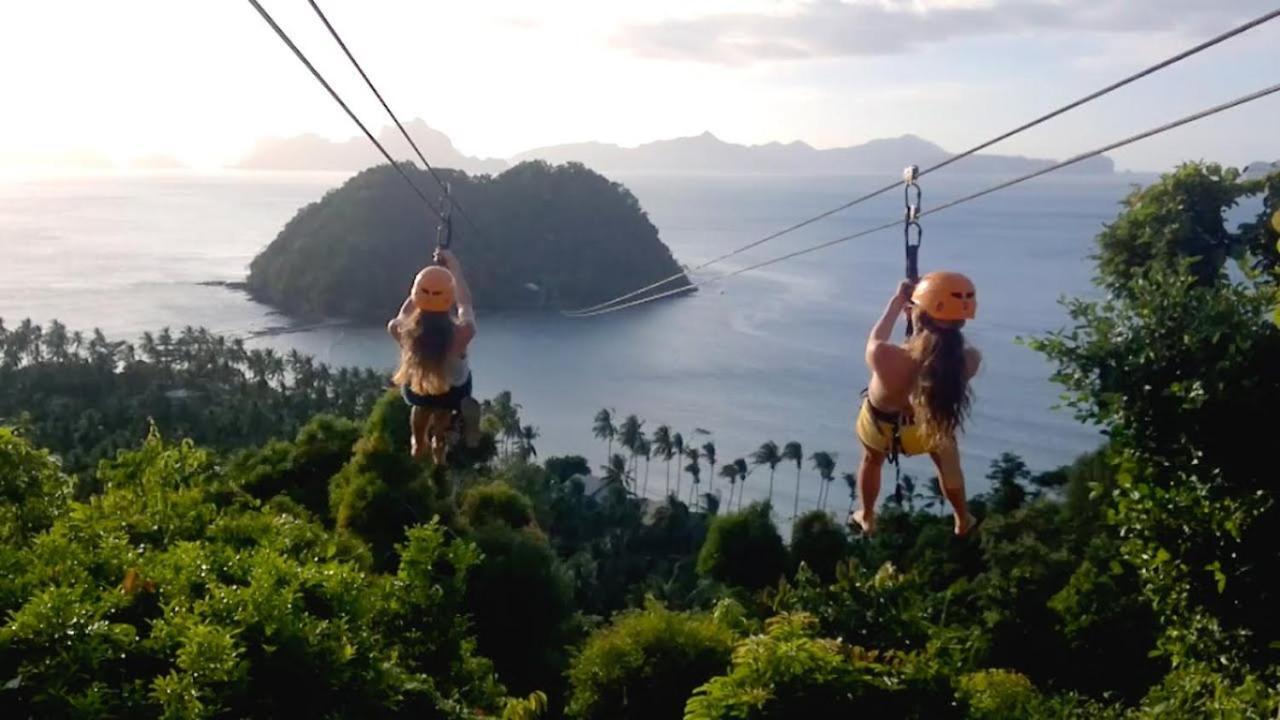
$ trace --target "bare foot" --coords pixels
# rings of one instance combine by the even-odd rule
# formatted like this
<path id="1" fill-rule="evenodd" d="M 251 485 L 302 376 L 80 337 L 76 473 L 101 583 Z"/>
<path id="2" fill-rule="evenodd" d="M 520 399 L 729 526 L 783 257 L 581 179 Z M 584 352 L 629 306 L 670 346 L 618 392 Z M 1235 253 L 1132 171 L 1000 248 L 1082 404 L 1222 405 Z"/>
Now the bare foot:
<path id="1" fill-rule="evenodd" d="M 980 524 L 980 520 L 970 513 L 967 513 L 962 519 L 960 515 L 955 516 L 954 534 L 958 537 L 965 537 L 970 535 L 975 532 Z"/>
<path id="2" fill-rule="evenodd" d="M 875 514 L 868 512 L 864 509 L 859 509 L 850 514 L 850 520 L 861 528 L 862 534 L 869 536 L 874 533 L 875 525 Z"/>

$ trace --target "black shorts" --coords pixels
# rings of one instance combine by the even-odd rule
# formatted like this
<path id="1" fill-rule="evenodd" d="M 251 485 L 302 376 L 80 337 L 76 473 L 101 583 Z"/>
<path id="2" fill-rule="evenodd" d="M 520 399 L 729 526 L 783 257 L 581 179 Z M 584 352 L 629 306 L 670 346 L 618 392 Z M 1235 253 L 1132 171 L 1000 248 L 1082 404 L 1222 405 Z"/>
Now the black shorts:
<path id="1" fill-rule="evenodd" d="M 420 395 L 416 393 L 406 385 L 401 387 L 401 393 L 404 400 L 410 406 L 434 409 L 446 409 L 455 411 L 459 410 L 462 400 L 472 396 L 472 378 L 470 374 L 462 385 L 454 386 L 447 392 L 439 395 Z"/>

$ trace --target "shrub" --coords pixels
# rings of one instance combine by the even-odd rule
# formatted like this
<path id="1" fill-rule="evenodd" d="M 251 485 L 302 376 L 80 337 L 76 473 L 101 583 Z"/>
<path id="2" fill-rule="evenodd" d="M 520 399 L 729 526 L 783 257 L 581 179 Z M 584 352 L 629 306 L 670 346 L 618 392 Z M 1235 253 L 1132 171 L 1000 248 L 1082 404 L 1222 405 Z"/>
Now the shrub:
<path id="1" fill-rule="evenodd" d="M 837 566 L 846 557 L 848 549 L 848 538 L 843 528 L 836 524 L 825 511 L 815 510 L 801 516 L 794 525 L 790 546 L 792 566 L 797 569 L 801 563 L 808 567 L 822 579 L 827 582 L 834 580 Z"/>
<path id="2" fill-rule="evenodd" d="M 468 524 L 474 528 L 493 523 L 498 523 L 517 529 L 531 525 L 534 521 L 532 504 L 528 498 L 502 481 L 469 488 L 463 496 L 461 514 Z"/>
<path id="3" fill-rule="evenodd" d="M 713 679 L 697 689 L 685 708 L 685 720 L 720 720 L 727 717 L 742 720 L 877 716 L 889 718 L 926 718 L 938 720 L 959 717 L 949 685 L 939 670 L 917 656 L 882 654 L 851 647 L 836 640 L 816 637 L 817 621 L 802 613 L 778 615 L 768 621 L 765 634 L 744 639 L 734 650 L 731 672 Z"/>
<path id="4" fill-rule="evenodd" d="M 757 590 L 776 583 L 786 570 L 787 554 L 781 538 L 770 517 L 770 505 L 763 503 L 753 503 L 741 512 L 717 517 L 712 523 L 698 557 L 697 569 L 700 574 L 724 583 L 752 590 Z"/>
<path id="5" fill-rule="evenodd" d="M 997 669 L 980 671 L 961 676 L 956 681 L 957 697 L 968 705 L 968 719 L 973 720 L 1004 720 L 1008 718 L 1028 718 L 1039 699 L 1039 694 L 1027 677 L 1015 672 Z"/>
<path id="6" fill-rule="evenodd" d="M 351 540 L 320 526 L 288 500 L 265 505 L 237 491 L 238 479 L 226 477 L 213 456 L 189 443 L 167 444 L 154 432 L 141 448 L 102 464 L 97 477 L 103 494 L 58 511 L 46 532 L 13 546 L 20 558 L 14 609 L 0 628 L 0 673 L 8 682 L 0 697 L 5 717 L 384 717 L 394 713 L 458 719 L 499 710 L 503 690 L 492 681 L 492 665 L 474 655 L 461 610 L 468 574 L 479 558 L 472 544 L 446 540 L 444 528 L 433 523 L 409 529 L 397 551 L 402 561 L 395 577 L 369 573 L 367 557 Z"/>
<path id="7" fill-rule="evenodd" d="M 728 668 L 734 641 L 734 634 L 707 614 L 672 612 L 653 601 L 645 609 L 624 612 L 615 617 L 611 624 L 593 633 L 572 663 L 569 672 L 570 691 L 568 715 L 583 720 L 658 720 L 681 717 L 686 702 L 694 689 Z"/>

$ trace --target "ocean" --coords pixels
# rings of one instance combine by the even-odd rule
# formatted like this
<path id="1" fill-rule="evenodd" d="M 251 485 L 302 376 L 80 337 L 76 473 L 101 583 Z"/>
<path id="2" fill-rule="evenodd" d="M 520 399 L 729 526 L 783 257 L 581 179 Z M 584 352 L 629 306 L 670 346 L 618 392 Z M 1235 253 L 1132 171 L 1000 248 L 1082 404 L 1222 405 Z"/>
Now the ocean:
<path id="1" fill-rule="evenodd" d="M 712 285 L 694 295 L 586 320 L 545 313 L 481 313 L 472 362 L 479 397 L 511 389 L 525 422 L 539 428 L 538 455 L 582 453 L 595 465 L 605 461 L 605 445 L 591 436 L 592 417 L 603 406 L 644 419 L 646 431 L 664 423 L 699 443 L 714 441 L 720 465 L 748 454 L 765 440 L 802 442 L 807 454 L 821 449 L 837 454 L 837 474 L 856 469 L 859 453 L 851 427 L 867 374 L 861 357 L 866 335 L 903 273 L 902 233 L 892 229 Z M 397 353 L 382 328 L 339 323 L 299 324 L 233 290 L 207 283 L 243 280 L 250 260 L 300 207 L 342 183 L 346 174 L 230 172 L 0 178 L 0 316 L 7 322 L 60 320 L 73 329 L 102 328 L 109 336 L 134 339 L 145 330 L 192 325 L 247 339 L 251 346 L 297 349 L 331 364 L 390 368 Z M 1102 436 L 1058 406 L 1061 390 L 1050 381 L 1052 366 L 1017 340 L 1061 328 L 1069 321 L 1059 299 L 1096 294 L 1090 282 L 1093 239 L 1134 183 L 1150 182 L 1150 175 L 1049 177 L 925 218 L 921 267 L 966 271 L 979 287 L 979 315 L 966 332 L 984 356 L 971 423 L 961 445 L 971 493 L 985 489 L 988 464 L 1003 451 L 1020 454 L 1034 470 L 1052 469 L 1098 446 Z M 680 263 L 694 265 L 885 183 L 881 176 L 749 177 L 648 175 L 615 177 L 634 192 Z M 894 192 L 708 269 L 699 279 L 900 217 L 902 197 Z M 925 209 L 1000 179 L 941 172 L 922 179 Z M 789 516 L 795 480 L 794 466 L 779 466 L 775 502 Z M 801 495 L 802 510 L 817 501 L 817 476 L 806 460 Z M 744 495 L 748 501 L 767 493 L 767 470 L 753 473 Z M 646 493 L 660 497 L 665 481 L 664 464 L 653 461 Z M 928 460 L 911 459 L 903 468 L 923 478 L 932 473 Z M 702 489 L 724 490 L 724 481 L 703 468 Z M 848 495 L 838 479 L 831 503 L 843 511 Z M 619 288 L 630 288 L 625 267 L 616 267 Z M 412 273 L 386 280 L 408 286 Z"/>

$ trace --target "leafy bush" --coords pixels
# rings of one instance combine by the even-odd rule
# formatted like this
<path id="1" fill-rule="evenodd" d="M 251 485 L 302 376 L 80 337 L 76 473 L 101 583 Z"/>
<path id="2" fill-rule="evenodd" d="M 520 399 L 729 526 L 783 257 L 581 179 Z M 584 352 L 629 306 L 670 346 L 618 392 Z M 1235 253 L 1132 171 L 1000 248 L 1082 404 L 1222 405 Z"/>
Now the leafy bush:
<path id="1" fill-rule="evenodd" d="M 1005 670 L 985 670 L 961 676 L 957 680 L 957 697 L 968 705 L 968 719 L 973 720 L 1003 720 L 1009 718 L 1029 718 L 1040 697 L 1038 692 L 1027 677 L 1018 673 Z"/>
<path id="2" fill-rule="evenodd" d="M 385 716 L 398 712 L 464 719 L 499 708 L 502 692 L 487 661 L 475 656 L 460 613 L 468 574 L 479 556 L 469 543 L 447 541 L 442 527 L 430 523 L 407 531 L 398 572 L 394 577 L 371 574 L 363 547 L 289 510 L 289 500 L 264 506 L 238 491 L 211 454 L 186 442 L 166 445 L 155 432 L 140 449 L 102 464 L 97 478 L 103 494 L 58 510 L 48 530 L 15 545 L 19 559 L 15 606 L 0 630 L 0 677 L 7 679 L 0 705 L 12 717 L 121 716 L 213 717 L 218 716 Z"/>
<path id="3" fill-rule="evenodd" d="M 470 527 L 477 528 L 493 523 L 498 523 L 518 530 L 534 523 L 533 508 L 529 498 L 502 482 L 495 482 L 470 488 L 463 496 L 462 501 L 461 514 Z"/>
<path id="4" fill-rule="evenodd" d="M 570 692 L 567 714 L 582 720 L 657 720 L 681 717 L 686 702 L 696 687 L 727 670 L 735 638 L 733 633 L 707 614 L 674 612 L 652 602 L 644 609 L 620 613 L 609 625 L 594 632 L 572 662 L 569 672 Z"/>
<path id="5" fill-rule="evenodd" d="M 785 573 L 787 558 L 786 549 L 770 517 L 771 509 L 767 503 L 753 503 L 739 512 L 718 517 L 711 523 L 706 540 L 698 556 L 697 568 L 699 573 L 721 582 L 751 590 L 757 590 L 776 583 Z"/>
<path id="6" fill-rule="evenodd" d="M 822 579 L 828 582 L 834 580 L 837 565 L 846 558 L 848 550 L 848 537 L 843 528 L 836 524 L 825 511 L 815 510 L 800 516 L 794 524 L 790 545 L 792 568 L 797 568 L 802 564 L 808 567 Z"/>
<path id="7" fill-rule="evenodd" d="M 1206 665 L 1192 664 L 1172 671 L 1155 687 L 1132 716 L 1136 720 L 1190 720 L 1202 718 L 1229 718 L 1233 720 L 1272 720 L 1280 707 L 1280 692 L 1276 688 L 1274 674 L 1271 682 L 1265 682 L 1258 676 L 1249 674 L 1234 680 L 1226 673 L 1218 672 Z"/>
<path id="8" fill-rule="evenodd" d="M 928 620 L 930 598 L 927 590 L 915 576 L 902 573 L 888 562 L 873 573 L 852 562 L 838 566 L 836 580 L 830 584 L 823 583 L 813 572 L 802 569 L 791 582 L 782 584 L 776 592 L 767 595 L 774 613 L 804 612 L 816 619 L 824 635 L 839 637 L 858 646 L 879 649 L 900 649 L 923 648 L 930 634 L 931 627 Z"/>
<path id="9" fill-rule="evenodd" d="M 733 652 L 732 670 L 698 688 L 686 706 L 685 720 L 720 720 L 725 717 L 746 720 L 868 716 L 941 719 L 959 717 L 952 691 L 943 674 L 933 665 L 917 656 L 882 654 L 845 645 L 839 641 L 816 637 L 817 621 L 802 613 L 777 615 L 767 622 L 766 633 L 742 640 Z"/>
<path id="10" fill-rule="evenodd" d="M 360 436 L 359 426 L 349 420 L 328 415 L 318 415 L 304 425 L 293 442 L 273 441 L 261 448 L 239 454 L 234 460 L 232 474 L 243 479 L 242 486 L 249 493 L 264 500 L 283 494 L 322 518 L 329 517 L 329 481 L 350 460 L 354 445 Z"/>
<path id="11" fill-rule="evenodd" d="M 572 639 L 574 608 L 570 581 L 542 534 L 533 527 L 518 529 L 491 523 L 475 529 L 469 537 L 480 549 L 483 559 L 469 574 L 466 596 L 466 608 L 472 618 L 479 651 L 494 662 L 505 684 L 515 692 L 523 694 L 542 689 L 557 699 L 564 684 L 563 673 L 568 663 L 566 647 Z"/>

